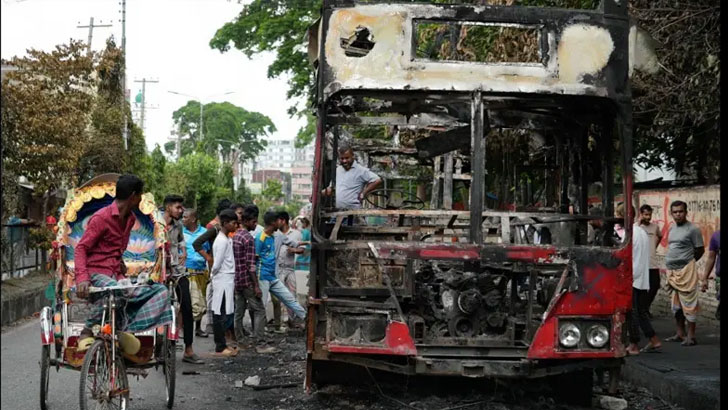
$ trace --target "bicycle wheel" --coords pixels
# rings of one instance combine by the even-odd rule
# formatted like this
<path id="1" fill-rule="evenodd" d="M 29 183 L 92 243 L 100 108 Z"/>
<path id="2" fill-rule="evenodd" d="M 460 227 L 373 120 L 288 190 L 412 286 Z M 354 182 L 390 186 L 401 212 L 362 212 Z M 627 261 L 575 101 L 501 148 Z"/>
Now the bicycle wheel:
<path id="1" fill-rule="evenodd" d="M 40 365 L 40 406 L 41 410 L 47 410 L 47 405 L 48 391 L 49 381 L 50 359 L 50 345 L 43 345 L 42 349 Z"/>
<path id="2" fill-rule="evenodd" d="M 80 396 L 80 410 L 89 410 L 89 404 L 95 409 L 115 409 L 124 410 L 128 408 L 129 390 L 126 370 L 121 356 L 117 354 L 114 375 L 111 369 L 111 353 L 105 341 L 98 338 L 86 353 L 81 371 L 81 380 L 79 392 Z"/>
<path id="3" fill-rule="evenodd" d="M 163 351 L 164 363 L 163 367 L 165 380 L 167 399 L 167 408 L 171 409 L 174 403 L 174 399 L 176 376 L 176 348 L 175 341 L 165 338 Z"/>

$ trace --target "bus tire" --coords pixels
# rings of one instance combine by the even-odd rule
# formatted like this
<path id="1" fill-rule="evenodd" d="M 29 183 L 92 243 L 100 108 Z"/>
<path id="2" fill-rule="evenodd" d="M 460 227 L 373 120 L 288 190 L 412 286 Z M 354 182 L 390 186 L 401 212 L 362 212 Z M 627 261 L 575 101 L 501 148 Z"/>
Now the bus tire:
<path id="1" fill-rule="evenodd" d="M 556 402 L 587 407 L 591 407 L 593 394 L 594 380 L 593 369 L 584 369 L 581 370 L 550 376 L 549 381 L 550 386 L 555 395 Z"/>

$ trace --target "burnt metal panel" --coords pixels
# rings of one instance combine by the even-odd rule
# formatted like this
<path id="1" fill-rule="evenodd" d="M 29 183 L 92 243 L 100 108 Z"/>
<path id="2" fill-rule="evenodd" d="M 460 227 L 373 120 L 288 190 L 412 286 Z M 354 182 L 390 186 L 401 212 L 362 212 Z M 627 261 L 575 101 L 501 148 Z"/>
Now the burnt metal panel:
<path id="1" fill-rule="evenodd" d="M 628 72 L 628 41 L 629 25 L 626 7 L 612 4 L 602 10 L 576 10 L 514 6 L 416 4 L 410 3 L 364 4 L 330 1 L 324 3 L 322 22 L 322 42 L 329 48 L 319 47 L 323 84 L 318 102 L 323 102 L 340 91 L 361 89 L 378 90 L 472 91 L 481 87 L 484 92 L 516 92 L 554 94 L 593 95 L 615 98 L 627 90 Z M 415 58 L 412 44 L 415 31 L 414 25 L 419 21 L 528 26 L 543 27 L 542 48 L 541 53 L 547 64 L 546 68 L 527 64 L 498 63 L 492 64 L 454 62 L 422 61 Z M 591 66 L 583 66 L 583 60 L 569 60 L 575 70 L 567 72 L 570 66 L 564 62 L 559 63 L 559 50 L 565 47 L 564 56 L 579 52 L 572 48 L 582 41 L 568 42 L 565 35 L 581 37 L 580 27 L 591 30 L 595 35 L 582 40 L 603 46 L 598 62 Z M 373 35 L 374 46 L 367 55 L 360 57 L 347 57 L 339 45 L 341 38 L 353 35 L 344 25 L 351 25 L 351 29 L 367 28 Z"/>
<path id="2" fill-rule="evenodd" d="M 482 214 L 484 209 L 485 189 L 485 136 L 487 132 L 485 127 L 486 121 L 484 115 L 482 92 L 479 90 L 474 92 L 472 97 L 471 132 L 472 174 L 470 206 L 470 242 L 476 244 L 483 244 L 482 219 Z"/>
<path id="3" fill-rule="evenodd" d="M 469 126 L 465 126 L 452 129 L 444 132 L 434 133 L 430 136 L 416 141 L 415 145 L 418 151 L 417 153 L 419 158 L 431 158 L 437 156 L 456 150 L 463 150 L 469 148 L 471 135 Z"/>

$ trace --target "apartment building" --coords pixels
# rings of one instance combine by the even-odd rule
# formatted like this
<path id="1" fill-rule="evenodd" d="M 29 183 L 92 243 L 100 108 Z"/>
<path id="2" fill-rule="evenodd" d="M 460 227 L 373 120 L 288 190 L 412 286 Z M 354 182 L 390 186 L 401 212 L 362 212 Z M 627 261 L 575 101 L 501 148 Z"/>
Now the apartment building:
<path id="1" fill-rule="evenodd" d="M 288 140 L 269 140 L 265 151 L 261 153 L 255 161 L 250 161 L 239 165 L 239 178 L 245 181 L 246 187 L 256 187 L 264 182 L 273 173 L 259 173 L 259 171 L 278 171 L 282 174 L 288 174 L 290 183 L 284 190 L 287 199 L 293 199 L 305 202 L 309 201 L 312 189 L 312 171 L 314 156 L 314 147 L 312 143 L 301 149 L 295 148 L 294 139 Z M 258 177 L 254 178 L 257 173 Z"/>

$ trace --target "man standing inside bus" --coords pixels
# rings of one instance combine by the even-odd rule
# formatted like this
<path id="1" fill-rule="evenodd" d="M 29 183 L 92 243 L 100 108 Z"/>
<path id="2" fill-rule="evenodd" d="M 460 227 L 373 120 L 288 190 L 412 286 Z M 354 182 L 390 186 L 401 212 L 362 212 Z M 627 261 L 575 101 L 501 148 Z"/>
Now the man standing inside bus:
<path id="1" fill-rule="evenodd" d="M 340 165 L 336 168 L 336 185 L 335 189 L 330 186 L 322 191 L 322 195 L 330 196 L 335 193 L 335 207 L 341 209 L 360 209 L 363 201 L 367 194 L 374 190 L 382 184 L 382 179 L 364 166 L 359 164 L 355 159 L 353 150 L 348 144 L 342 144 L 338 149 L 339 161 Z"/>
<path id="2" fill-rule="evenodd" d="M 683 346 L 696 346 L 695 332 L 697 315 L 699 311 L 698 297 L 699 293 L 698 288 L 699 277 L 695 263 L 704 254 L 704 246 L 701 232 L 697 227 L 687 220 L 687 204 L 682 201 L 674 201 L 670 206 L 670 211 L 675 223 L 670 229 L 668 235 L 668 251 L 665 258 L 665 262 L 667 270 L 667 281 L 673 293 L 671 303 L 677 324 L 676 334 L 664 340 L 672 342 L 682 342 Z M 687 335 L 686 337 L 685 324 L 687 320 Z"/>

